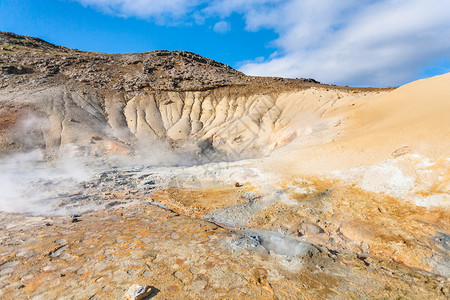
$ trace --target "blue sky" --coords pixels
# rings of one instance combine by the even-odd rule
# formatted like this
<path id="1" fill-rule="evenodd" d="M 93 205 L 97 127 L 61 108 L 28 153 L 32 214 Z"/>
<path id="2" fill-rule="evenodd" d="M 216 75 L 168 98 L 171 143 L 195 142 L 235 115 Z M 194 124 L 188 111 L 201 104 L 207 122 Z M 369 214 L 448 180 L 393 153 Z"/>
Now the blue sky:
<path id="1" fill-rule="evenodd" d="M 59 45 L 85 50 L 111 53 L 132 52 L 142 52 L 161 49 L 191 51 L 222 62 L 251 75 L 294 77 L 311 77 L 326 83 L 359 86 L 391 86 L 400 85 L 417 79 L 450 72 L 450 0 L 229 0 L 60 0 L 0 0 L 0 30 L 38 37 Z"/>
<path id="2" fill-rule="evenodd" d="M 233 14 L 229 19 L 234 25 L 226 34 L 217 33 L 213 30 L 215 23 L 220 22 L 220 18 L 209 20 L 205 24 L 197 25 L 193 22 L 180 24 L 158 25 L 153 21 L 134 17 L 119 17 L 102 13 L 97 10 L 85 7 L 76 1 L 60 0 L 0 0 L 0 30 L 13 32 L 41 38 L 52 43 L 82 50 L 112 53 L 135 52 L 144 52 L 154 50 L 187 50 L 222 62 L 237 68 L 239 62 L 254 59 L 259 56 L 268 56 L 273 50 L 269 45 L 271 40 L 275 39 L 277 35 L 271 30 L 263 30 L 256 32 L 249 32 L 244 30 L 245 22 L 239 14 Z"/>

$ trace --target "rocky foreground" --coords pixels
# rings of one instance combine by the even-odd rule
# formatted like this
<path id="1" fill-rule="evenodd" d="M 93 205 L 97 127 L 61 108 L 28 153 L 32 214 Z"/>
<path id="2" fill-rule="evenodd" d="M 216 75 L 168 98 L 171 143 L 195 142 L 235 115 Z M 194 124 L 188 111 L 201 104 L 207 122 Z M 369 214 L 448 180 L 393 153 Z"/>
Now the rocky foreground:
<path id="1" fill-rule="evenodd" d="M 253 298 L 286 299 L 408 298 L 415 299 L 447 299 L 449 295 L 450 259 L 450 125 L 449 121 L 450 75 L 415 82 L 397 89 L 359 89 L 324 85 L 310 79 L 257 78 L 246 76 L 224 65 L 191 53 L 162 51 L 137 54 L 109 54 L 89 53 L 53 45 L 38 39 L 0 32 L 0 166 L 0 298 L 5 299 L 122 299 L 134 284 L 148 287 L 146 298 L 175 299 Z"/>
<path id="2" fill-rule="evenodd" d="M 283 191 L 270 192 L 245 183 L 238 187 L 226 181 L 193 181 L 191 176 L 214 172 L 219 176 L 228 177 L 210 164 L 209 170 L 198 167 L 177 169 L 123 169 L 98 173 L 92 181 L 80 183 L 87 188 L 74 186 L 72 191 L 58 197 L 63 200 L 53 207 L 67 213 L 62 216 L 28 216 L 2 213 L 1 260 L 2 298 L 13 299 L 24 295 L 36 299 L 72 298 L 77 299 L 120 299 L 132 284 L 149 285 L 153 290 L 152 296 L 163 298 L 263 298 L 271 299 L 306 298 L 347 298 L 396 297 L 445 299 L 449 291 L 445 278 L 423 270 L 405 267 L 401 260 L 428 256 L 437 243 L 449 247 L 445 235 L 435 236 L 433 241 L 423 244 L 438 225 L 443 231 L 448 225 L 439 210 L 425 216 L 423 209 L 417 209 L 405 221 L 394 217 L 401 211 L 410 213 L 411 209 L 394 201 L 386 201 L 382 197 L 352 190 L 329 182 L 293 182 Z M 440 268 L 447 252 L 433 250 L 432 260 Z M 338 227 L 344 220 L 349 221 L 358 215 L 371 220 Z M 238 172 L 242 166 L 222 166 L 226 171 Z M 375 197 L 370 208 L 364 198 Z M 93 202 L 97 204 L 97 209 L 85 209 Z M 310 191 L 306 193 L 298 190 L 298 186 Z M 255 183 L 261 183 L 254 173 L 253 177 Z M 365 235 L 373 238 L 359 241 Z M 68 214 L 75 211 L 80 214 Z"/>

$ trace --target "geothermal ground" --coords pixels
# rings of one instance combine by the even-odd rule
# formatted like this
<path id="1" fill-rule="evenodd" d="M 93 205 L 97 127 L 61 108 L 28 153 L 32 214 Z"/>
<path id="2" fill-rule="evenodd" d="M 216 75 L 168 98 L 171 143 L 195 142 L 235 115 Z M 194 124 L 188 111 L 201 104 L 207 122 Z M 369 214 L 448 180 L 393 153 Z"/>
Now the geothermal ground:
<path id="1" fill-rule="evenodd" d="M 146 298 L 165 299 L 349 299 L 384 298 L 449 299 L 450 268 L 450 74 L 418 81 L 395 89 L 350 88 L 326 85 L 311 79 L 292 79 L 249 77 L 222 64 L 191 53 L 162 51 L 134 54 L 107 54 L 84 52 L 53 45 L 38 39 L 0 32 L 0 299 L 121 299 L 134 283 L 152 288 Z"/>

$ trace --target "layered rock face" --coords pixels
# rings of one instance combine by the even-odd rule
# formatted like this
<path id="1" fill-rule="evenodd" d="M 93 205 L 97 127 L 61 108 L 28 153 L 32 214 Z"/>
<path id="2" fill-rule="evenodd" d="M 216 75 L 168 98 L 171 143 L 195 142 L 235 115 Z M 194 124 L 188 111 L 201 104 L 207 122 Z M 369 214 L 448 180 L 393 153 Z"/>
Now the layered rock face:
<path id="1" fill-rule="evenodd" d="M 207 91 L 187 92 L 140 92 L 130 97 L 124 93 L 113 93 L 102 98 L 94 94 L 84 94 L 62 87 L 49 87 L 44 89 L 22 90 L 5 89 L 0 96 L 7 105 L 17 107 L 22 115 L 27 115 L 28 122 L 33 121 L 39 123 L 32 134 L 43 136 L 46 143 L 39 145 L 49 151 L 68 145 L 76 147 L 80 153 L 92 151 L 106 154 L 111 151 L 133 151 L 140 144 L 149 144 L 156 141 L 166 142 L 177 148 L 192 144 L 197 145 L 201 150 L 204 145 L 229 155 L 265 155 L 301 136 L 316 135 L 322 134 L 324 139 L 332 139 L 336 133 L 336 127 L 340 126 L 342 119 L 333 116 L 333 112 L 341 105 L 351 105 L 353 101 L 367 96 L 349 92 L 314 88 L 303 90 L 272 93 L 264 92 L 246 95 L 243 87 L 225 87 Z M 30 135 L 29 129 L 23 118 L 18 121 L 10 138 L 15 140 L 11 146 L 17 145 L 21 133 L 25 136 Z M 10 141 L 6 132 L 3 149 L 7 150 Z M 5 115 L 12 114 L 5 107 Z M 23 147 L 38 146 L 27 143 Z M 339 106 L 334 105 L 339 98 Z"/>
<path id="2" fill-rule="evenodd" d="M 2 220 L 0 296 L 13 298 L 20 296 L 51 298 L 57 294 L 67 296 L 120 298 L 133 284 L 152 287 L 153 296 L 165 298 L 322 298 L 381 297 L 448 298 L 449 257 L 450 147 L 450 75 L 421 80 L 396 89 L 350 88 L 321 84 L 312 79 L 293 79 L 249 77 L 225 65 L 192 53 L 180 51 L 160 51 L 132 54 L 105 54 L 84 52 L 53 45 L 38 39 L 0 32 L 0 150 L 5 172 L 0 178 L 15 191 L 0 198 Z M 5 164 L 14 156 L 42 151 L 32 163 L 24 192 L 14 181 L 16 168 L 28 170 L 27 164 Z M 74 166 L 55 168 L 67 156 L 84 158 L 83 175 L 72 176 Z M 57 290 L 47 283 L 47 279 L 60 284 Z M 98 220 L 102 220 L 102 230 L 98 231 Z M 39 216 L 23 217 L 20 212 Z M 83 215 L 68 219 L 67 214 Z M 37 236 L 44 242 L 34 243 Z M 22 245 L 18 252 L 13 245 Z"/>

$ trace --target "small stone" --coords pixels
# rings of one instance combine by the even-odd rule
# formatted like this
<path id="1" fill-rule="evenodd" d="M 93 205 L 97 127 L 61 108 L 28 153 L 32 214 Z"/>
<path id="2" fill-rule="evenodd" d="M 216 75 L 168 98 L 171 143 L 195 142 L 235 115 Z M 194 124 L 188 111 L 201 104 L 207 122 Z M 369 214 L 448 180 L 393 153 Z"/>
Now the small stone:
<path id="1" fill-rule="evenodd" d="M 11 268 L 6 268 L 0 271 L 0 276 L 7 274 L 9 274 L 13 272 L 13 269 Z"/>
<path id="2" fill-rule="evenodd" d="M 204 280 L 197 280 L 195 281 L 187 288 L 197 293 L 201 293 L 205 288 L 207 286 L 208 282 Z"/>
<path id="3" fill-rule="evenodd" d="M 9 268 L 14 267 L 19 264 L 19 261 L 10 261 L 12 262 L 7 262 L 1 265 L 0 264 L 0 268 L 4 269 L 5 268 Z"/>
<path id="4" fill-rule="evenodd" d="M 72 258 L 69 254 L 65 253 L 61 253 L 58 257 L 61 259 L 68 260 Z"/>
<path id="5" fill-rule="evenodd" d="M 29 255 L 27 255 L 29 252 L 27 248 L 22 248 L 20 249 L 19 249 L 16 255 L 16 257 L 26 257 Z"/>
<path id="6" fill-rule="evenodd" d="M 241 187 L 242 185 L 238 182 L 237 182 L 233 185 L 236 187 Z"/>
<path id="7" fill-rule="evenodd" d="M 148 250 L 144 252 L 142 256 L 143 259 L 151 259 L 152 262 L 157 257 L 158 253 L 156 251 L 152 250 Z"/>
<path id="8" fill-rule="evenodd" d="M 131 269 L 127 271 L 128 276 L 129 275 L 133 275 L 136 274 L 138 270 L 134 269 Z"/>
<path id="9" fill-rule="evenodd" d="M 144 277 L 150 277 L 154 275 L 154 273 L 148 270 L 147 270 L 141 275 Z"/>
<path id="10" fill-rule="evenodd" d="M 45 272 L 51 272 L 56 270 L 57 268 L 55 266 L 51 265 L 48 265 L 44 267 L 41 269 Z"/>
<path id="11" fill-rule="evenodd" d="M 174 274 L 175 277 L 179 279 L 183 278 L 184 276 L 183 272 L 179 271 L 176 271 Z"/>
<path id="12" fill-rule="evenodd" d="M 306 224 L 301 224 L 298 229 L 298 232 L 299 236 L 303 236 L 304 235 L 308 236 L 324 233 L 324 230 L 319 226 L 315 224 L 311 223 L 304 223 Z"/>
<path id="13" fill-rule="evenodd" d="M 74 223 L 81 222 L 81 220 L 77 218 L 73 218 L 71 222 Z"/>
<path id="14" fill-rule="evenodd" d="M 27 275 L 23 277 L 22 280 L 29 280 L 33 278 L 33 275 Z"/>
<path id="15" fill-rule="evenodd" d="M 151 294 L 152 290 L 153 289 L 149 286 L 142 286 L 137 284 L 133 284 L 125 294 L 124 297 L 124 299 L 131 300 L 139 300 L 143 299 Z"/>
<path id="16" fill-rule="evenodd" d="M 67 249 L 67 246 L 62 246 L 60 247 L 59 247 L 53 251 L 52 251 L 47 255 L 52 258 L 60 256 L 65 249 Z"/>

